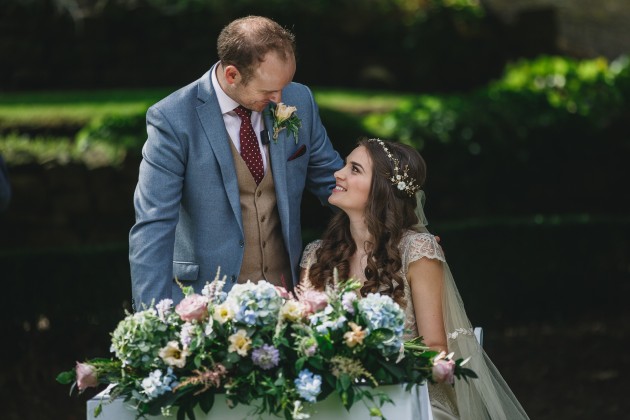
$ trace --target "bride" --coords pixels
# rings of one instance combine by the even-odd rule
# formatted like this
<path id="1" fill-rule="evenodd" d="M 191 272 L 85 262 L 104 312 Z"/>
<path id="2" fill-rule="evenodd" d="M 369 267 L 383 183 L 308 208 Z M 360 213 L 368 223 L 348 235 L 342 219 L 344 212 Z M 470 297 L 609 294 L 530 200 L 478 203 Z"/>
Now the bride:
<path id="1" fill-rule="evenodd" d="M 333 270 L 337 268 L 339 278 L 355 278 L 362 282 L 361 294 L 378 293 L 390 295 L 405 310 L 407 339 L 422 336 L 426 345 L 438 351 L 455 352 L 455 358 L 472 357 L 468 365 L 480 377 L 473 379 L 456 381 L 454 388 L 447 384 L 428 384 L 434 419 L 497 419 L 504 420 L 527 419 L 527 415 L 497 370 L 476 340 L 443 253 L 434 236 L 427 232 L 422 206 L 423 193 L 421 189 L 426 177 L 426 165 L 419 153 L 409 146 L 377 139 L 361 140 L 346 160 L 345 166 L 335 173 L 336 185 L 329 199 L 329 203 L 342 210 L 334 215 L 321 239 L 306 246 L 302 260 L 302 284 L 321 290 L 333 279 Z"/>

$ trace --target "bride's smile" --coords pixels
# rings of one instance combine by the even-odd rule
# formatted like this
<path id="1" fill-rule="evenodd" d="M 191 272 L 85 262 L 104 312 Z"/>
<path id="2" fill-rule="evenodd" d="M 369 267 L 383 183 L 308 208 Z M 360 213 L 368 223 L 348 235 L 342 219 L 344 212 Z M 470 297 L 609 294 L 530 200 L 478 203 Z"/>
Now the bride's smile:
<path id="1" fill-rule="evenodd" d="M 350 215 L 354 214 L 361 215 L 366 207 L 371 187 L 372 179 L 372 161 L 365 147 L 359 146 L 347 157 L 345 166 L 334 174 L 336 182 L 336 184 L 328 201 Z"/>

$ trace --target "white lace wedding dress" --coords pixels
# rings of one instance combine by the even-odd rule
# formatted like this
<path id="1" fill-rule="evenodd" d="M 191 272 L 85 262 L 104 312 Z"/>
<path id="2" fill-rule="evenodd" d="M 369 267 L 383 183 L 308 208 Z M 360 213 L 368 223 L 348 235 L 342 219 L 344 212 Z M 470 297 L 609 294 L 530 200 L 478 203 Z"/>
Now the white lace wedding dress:
<path id="1" fill-rule="evenodd" d="M 455 353 L 455 359 L 472 357 L 467 366 L 474 371 L 480 378 L 465 380 L 457 380 L 454 388 L 446 384 L 436 385 L 428 384 L 434 420 L 460 419 L 465 420 L 509 420 L 528 419 L 527 415 L 499 373 L 477 341 L 473 333 L 473 329 L 465 313 L 462 301 L 457 289 L 441 248 L 433 235 L 424 232 L 406 231 L 399 245 L 402 262 L 401 276 L 404 282 L 404 296 L 406 301 L 405 314 L 406 318 L 405 327 L 410 333 L 406 335 L 407 340 L 418 336 L 414 309 L 409 285 L 406 277 L 409 265 L 420 258 L 436 259 L 442 262 L 444 287 L 443 304 L 443 315 L 449 351 Z M 301 262 L 301 267 L 305 268 L 316 261 L 316 252 L 321 245 L 321 239 L 306 245 Z"/>

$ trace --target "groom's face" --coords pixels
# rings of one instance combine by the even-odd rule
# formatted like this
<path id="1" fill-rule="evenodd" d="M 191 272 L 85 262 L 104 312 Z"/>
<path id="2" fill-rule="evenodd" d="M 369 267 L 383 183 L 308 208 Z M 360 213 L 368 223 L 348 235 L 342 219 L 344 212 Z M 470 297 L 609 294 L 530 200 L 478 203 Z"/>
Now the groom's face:
<path id="1" fill-rule="evenodd" d="M 296 68 L 295 58 L 290 54 L 285 60 L 275 52 L 271 51 L 265 57 L 264 61 L 262 61 L 254 71 L 252 77 L 245 83 L 240 75 L 234 78 L 230 95 L 236 102 L 251 110 L 260 112 L 272 101 L 276 103 L 281 102 L 282 89 L 292 81 Z"/>

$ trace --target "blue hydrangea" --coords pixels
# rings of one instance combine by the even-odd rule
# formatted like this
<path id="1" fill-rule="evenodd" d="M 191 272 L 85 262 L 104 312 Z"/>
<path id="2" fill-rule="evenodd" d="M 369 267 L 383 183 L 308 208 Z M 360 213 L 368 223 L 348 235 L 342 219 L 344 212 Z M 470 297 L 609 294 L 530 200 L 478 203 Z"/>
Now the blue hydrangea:
<path id="1" fill-rule="evenodd" d="M 150 401 L 169 391 L 178 385 L 176 378 L 173 374 L 172 368 L 168 368 L 167 373 L 163 374 L 161 370 L 157 369 L 149 374 L 149 376 L 143 379 L 141 383 L 142 389 L 141 393 L 145 395 L 144 401 Z"/>
<path id="2" fill-rule="evenodd" d="M 316 375 L 311 372 L 307 369 L 303 369 L 298 376 L 294 381 L 297 391 L 301 398 L 307 401 L 312 403 L 316 402 L 317 397 L 321 391 L 322 379 L 320 375 Z"/>
<path id="3" fill-rule="evenodd" d="M 234 321 L 242 323 L 251 326 L 272 326 L 276 324 L 279 311 L 282 304 L 282 299 L 275 287 L 266 281 L 262 280 L 255 284 L 249 281 L 243 284 L 236 284 L 230 291 L 226 300 L 234 310 Z"/>
<path id="4" fill-rule="evenodd" d="M 370 293 L 368 296 L 360 300 L 358 306 L 360 314 L 366 322 L 368 331 L 372 331 L 381 328 L 386 328 L 393 332 L 393 336 L 390 340 L 377 344 L 377 348 L 386 356 L 398 352 L 402 343 L 402 338 L 404 330 L 404 312 L 389 296 Z"/>

